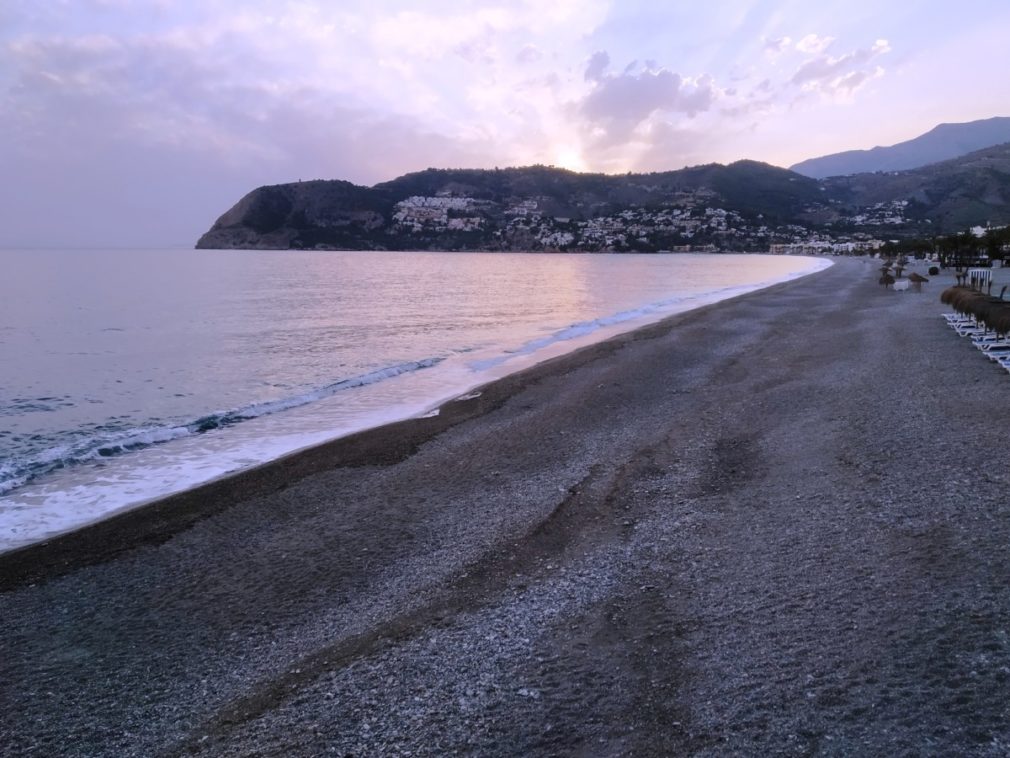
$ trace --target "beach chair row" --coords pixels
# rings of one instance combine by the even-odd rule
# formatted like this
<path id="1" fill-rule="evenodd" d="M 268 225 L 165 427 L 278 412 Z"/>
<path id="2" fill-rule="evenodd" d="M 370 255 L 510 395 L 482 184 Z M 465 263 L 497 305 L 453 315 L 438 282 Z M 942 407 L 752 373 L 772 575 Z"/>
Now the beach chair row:
<path id="1" fill-rule="evenodd" d="M 945 320 L 959 335 L 967 339 L 988 358 L 1010 373 L 1010 339 L 1005 335 L 999 335 L 995 332 L 982 326 L 973 318 L 954 313 L 955 314 L 944 314 Z"/>

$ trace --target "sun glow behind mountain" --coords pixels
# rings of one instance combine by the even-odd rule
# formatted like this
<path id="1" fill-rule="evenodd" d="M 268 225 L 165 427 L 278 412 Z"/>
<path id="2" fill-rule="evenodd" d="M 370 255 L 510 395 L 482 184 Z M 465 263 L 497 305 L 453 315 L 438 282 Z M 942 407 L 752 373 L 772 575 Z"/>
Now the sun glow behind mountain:
<path id="1" fill-rule="evenodd" d="M 566 169 L 579 172 L 583 172 L 588 170 L 587 163 L 583 157 L 581 151 L 576 147 L 572 145 L 563 145 L 555 151 L 554 165 Z"/>

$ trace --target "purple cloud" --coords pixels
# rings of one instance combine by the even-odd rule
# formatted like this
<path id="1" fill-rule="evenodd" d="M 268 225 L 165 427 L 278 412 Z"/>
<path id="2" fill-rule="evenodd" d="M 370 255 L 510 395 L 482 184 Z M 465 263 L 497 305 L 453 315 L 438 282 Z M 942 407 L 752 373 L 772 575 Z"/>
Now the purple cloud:
<path id="1" fill-rule="evenodd" d="M 118 244 L 191 244 L 222 210 L 255 186 L 304 178 L 344 178 L 366 184 L 430 166 L 494 165 L 495 146 L 460 141 L 434 132 L 409 117 L 367 108 L 334 92 L 257 77 L 254 59 L 247 67 L 247 76 L 238 77 L 218 62 L 215 51 L 194 50 L 182 41 L 149 38 L 130 40 L 87 38 L 26 39 L 0 47 L 0 69 L 7 70 L 11 85 L 0 91 L 0 166 L 6 175 L 23 177 L 0 190 L 3 205 L 14 212 L 4 230 L 5 244 L 30 245 L 44 237 L 48 244 L 73 246 L 93 244 L 95 240 L 116 240 Z M 50 223 L 55 208 L 60 208 L 60 224 Z M 145 230 L 132 237 L 124 228 Z"/>
<path id="2" fill-rule="evenodd" d="M 792 84 L 829 93 L 852 92 L 867 81 L 882 74 L 882 70 L 878 66 L 868 67 L 869 62 L 890 51 L 890 44 L 885 40 L 877 40 L 871 47 L 859 49 L 841 56 L 819 55 L 805 62 L 795 73 L 791 79 Z"/>
<path id="3" fill-rule="evenodd" d="M 589 81 L 598 82 L 602 81 L 605 72 L 609 65 L 610 61 L 609 55 L 604 51 L 598 51 L 592 55 L 586 68 L 584 75 L 584 80 Z"/>
<path id="4" fill-rule="evenodd" d="M 580 104 L 580 110 L 591 124 L 604 127 L 617 139 L 657 112 L 680 113 L 692 117 L 709 109 L 717 96 L 711 77 L 703 76 L 693 82 L 670 70 L 649 68 L 638 70 L 628 67 L 620 74 L 608 74 L 609 56 L 604 52 L 598 52 L 591 58 L 584 77 L 596 84 Z"/>

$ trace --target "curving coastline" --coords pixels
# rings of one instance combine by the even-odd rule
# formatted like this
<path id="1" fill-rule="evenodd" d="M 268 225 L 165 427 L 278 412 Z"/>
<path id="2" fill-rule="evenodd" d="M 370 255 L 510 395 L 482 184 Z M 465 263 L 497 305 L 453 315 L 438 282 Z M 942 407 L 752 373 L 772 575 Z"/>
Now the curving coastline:
<path id="1" fill-rule="evenodd" d="M 3 367 L 12 398 L 0 399 L 0 414 L 12 420 L 0 434 L 0 553 L 60 535 L 115 514 L 356 431 L 431 412 L 438 405 L 512 371 L 675 313 L 789 279 L 829 262 L 807 258 L 756 256 L 580 256 L 394 253 L 318 253 L 240 255 L 222 250 L 215 254 L 144 252 L 145 260 L 184 282 L 205 266 L 222 268 L 216 279 L 233 284 L 232 297 L 210 299 L 184 284 L 166 302 L 201 315 L 170 327 L 176 348 L 146 360 L 143 334 L 175 320 L 161 318 L 123 301 L 119 320 L 135 322 L 129 332 L 115 326 L 108 351 L 74 353 L 91 338 L 104 343 L 105 328 L 87 321 L 74 338 L 54 320 L 36 340 L 27 321 L 14 326 L 24 359 Z M 92 268 L 112 274 L 129 256 L 99 250 Z M 66 351 L 67 370 L 54 376 L 40 344 Z M 56 251 L 44 261 L 21 257 L 29 279 L 66 255 Z M 81 308 L 102 299 L 86 287 L 76 297 Z M 120 377 L 120 368 L 140 360 L 143 370 Z M 142 288 L 137 267 L 123 294 Z M 44 377 L 45 398 L 30 389 L 34 377 Z M 32 308 L 25 301 L 14 311 L 27 315 Z M 287 286 L 286 271 L 291 271 L 297 286 Z M 485 276 L 499 283 L 488 291 Z M 261 298 L 259 280 L 271 296 Z"/>
<path id="2" fill-rule="evenodd" d="M 992 754 L 1010 742 L 1006 725 L 1010 559 L 1010 481 L 994 461 L 1010 381 L 941 323 L 938 280 L 921 296 L 882 290 L 870 262 L 846 259 L 825 272 L 685 314 L 498 380 L 475 398 L 447 404 L 440 415 L 365 432 L 195 490 L 43 545 L 1 556 L 0 732 L 12 755 L 205 755 L 432 754 L 758 754 L 923 752 Z"/>

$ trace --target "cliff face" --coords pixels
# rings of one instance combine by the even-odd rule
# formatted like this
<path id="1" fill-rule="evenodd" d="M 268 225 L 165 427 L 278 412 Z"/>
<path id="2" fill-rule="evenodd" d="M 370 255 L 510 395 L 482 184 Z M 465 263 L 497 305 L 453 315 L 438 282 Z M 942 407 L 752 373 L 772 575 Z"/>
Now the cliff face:
<path id="1" fill-rule="evenodd" d="M 662 173 L 621 175 L 581 174 L 543 166 L 498 170 L 425 170 L 368 188 L 341 181 L 314 181 L 263 187 L 247 194 L 200 238 L 197 248 L 286 249 L 292 248 L 425 250 L 658 250 L 715 247 L 728 250 L 762 250 L 775 243 L 796 241 L 797 235 L 821 233 L 887 237 L 960 231 L 965 225 L 1010 223 L 1010 145 L 1005 145 L 912 171 L 815 180 L 783 169 L 747 160 L 724 166 L 715 164 Z"/>

